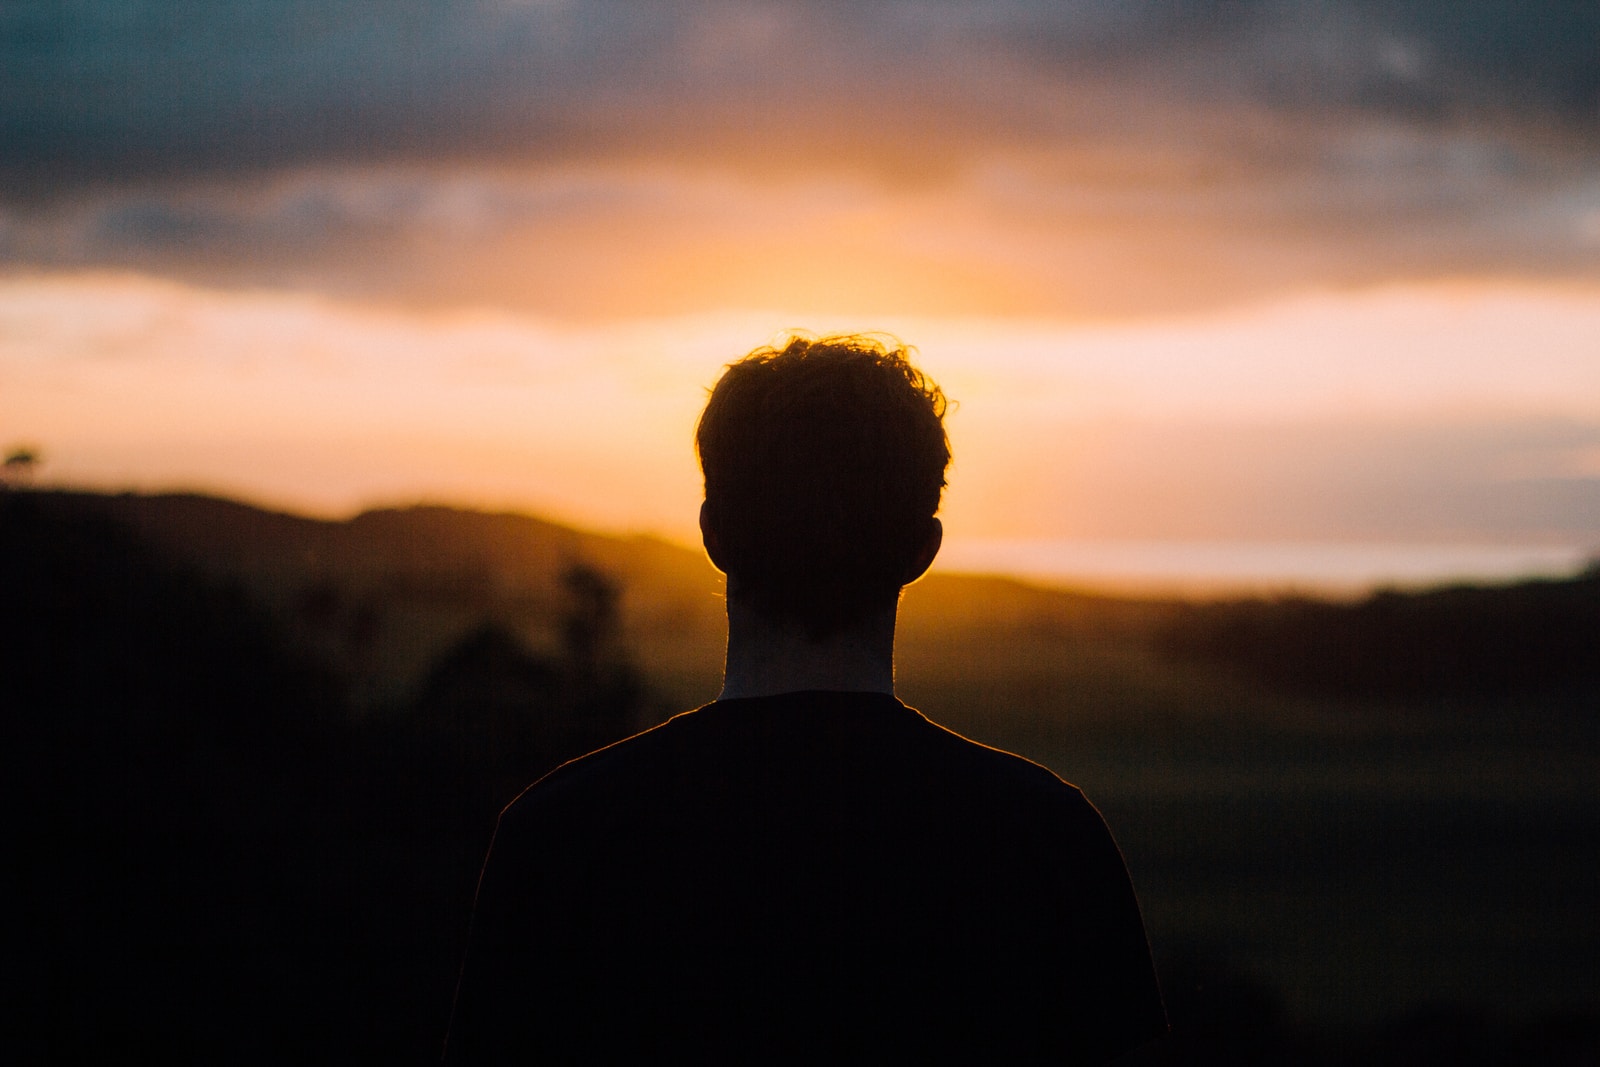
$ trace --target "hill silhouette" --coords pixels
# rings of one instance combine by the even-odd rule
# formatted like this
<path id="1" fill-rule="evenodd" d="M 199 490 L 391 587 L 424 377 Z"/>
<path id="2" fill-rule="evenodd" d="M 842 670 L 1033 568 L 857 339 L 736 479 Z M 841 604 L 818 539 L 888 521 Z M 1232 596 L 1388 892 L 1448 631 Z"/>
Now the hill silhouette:
<path id="1" fill-rule="evenodd" d="M 181 560 L 215 582 L 236 587 L 275 614 L 296 639 L 351 676 L 357 710 L 399 705 L 414 695 L 433 659 L 488 620 L 517 634 L 533 648 L 553 652 L 561 646 L 560 621 L 569 597 L 563 575 L 576 563 L 614 579 L 622 593 L 620 640 L 645 653 L 645 667 L 659 669 L 667 688 L 706 690 L 720 666 L 722 611 L 715 572 L 703 556 L 654 538 L 597 535 L 520 514 L 488 513 L 428 505 L 367 511 L 345 521 L 310 519 L 195 494 L 30 493 L 52 513 L 115 520 L 171 559 Z"/>
<path id="2" fill-rule="evenodd" d="M 0 706 L 4 706 L 7 800 L 2 813 L 13 856 L 7 942 L 18 977 L 12 1049 L 25 1061 L 85 1060 L 132 1053 L 203 1062 L 427 1062 L 437 1057 L 474 880 L 499 808 L 549 768 L 632 732 L 648 698 L 616 637 L 611 584 L 585 563 L 569 561 L 556 576 L 555 625 L 565 642 L 543 653 L 488 618 L 420 664 L 417 691 L 376 711 L 354 650 L 383 624 L 322 632 L 344 612 L 339 585 L 309 611 L 303 590 L 277 583 L 326 575 L 306 550 L 345 551 L 328 525 L 200 498 L 98 498 L 82 494 L 0 493 L 0 597 L 10 637 L 0 648 Z"/>
<path id="3" fill-rule="evenodd" d="M 940 710 L 942 720 L 1003 744 L 1026 745 L 1066 721 L 1085 731 L 1249 713 L 1280 726 L 1310 706 L 1487 712 L 1536 693 L 1550 714 L 1585 716 L 1600 703 L 1600 658 L 1590 654 L 1600 630 L 1600 573 L 1592 569 L 1571 579 L 1374 594 L 1350 603 L 1295 597 L 1198 602 L 1124 597 L 1032 585 L 1005 578 L 933 573 L 906 591 L 900 625 L 900 681 L 909 700 Z M 725 628 L 720 577 L 701 552 L 647 536 L 620 537 L 585 531 L 531 516 L 428 505 L 370 510 L 343 521 L 305 518 L 196 494 L 120 495 L 35 491 L 25 495 L 50 513 L 116 522 L 163 555 L 269 612 L 293 647 L 338 677 L 354 714 L 383 714 L 414 702 L 438 658 L 486 624 L 498 627 L 534 652 L 560 656 L 572 594 L 564 576 L 577 564 L 615 586 L 615 650 L 623 650 L 652 695 L 631 726 L 640 727 L 713 698 L 719 686 Z"/>
<path id="4" fill-rule="evenodd" d="M 15 847 L 8 935 L 19 976 L 14 1044 L 24 1060 L 100 1058 L 106 1050 L 219 1062 L 434 1061 L 477 869 L 498 809 L 545 768 L 715 695 L 725 629 L 717 577 L 701 553 L 660 541 L 585 533 L 532 517 L 433 507 L 383 509 L 342 521 L 313 520 L 195 495 L 136 496 L 26 490 L 0 493 L 0 705 L 6 709 L 6 830 Z M 1459 1063 L 1592 1061 L 1600 1051 L 1595 835 L 1600 833 L 1600 688 L 1595 681 L 1596 573 L 1566 581 L 1380 594 L 1352 603 L 1264 599 L 1203 604 L 1116 598 L 991 578 L 933 575 L 905 593 L 899 675 L 904 698 L 969 736 L 1026 754 L 1085 786 L 1120 833 L 1180 1032 L 1155 1063 L 1402 1061 L 1436 1054 Z"/>
<path id="5" fill-rule="evenodd" d="M 310 519 L 198 494 L 115 494 L 36 492 L 28 496 L 54 515 L 96 517 L 123 525 L 151 547 L 270 608 L 300 640 L 318 648 L 329 661 L 369 673 L 368 690 L 357 699 L 378 707 L 413 695 L 427 663 L 487 618 L 519 633 L 534 648 L 555 649 L 565 569 L 578 561 L 615 581 L 620 591 L 620 637 L 672 712 L 709 700 L 719 687 L 725 625 L 720 576 L 701 552 L 647 536 L 619 537 L 585 531 L 526 515 L 427 505 L 369 510 L 346 520 Z M 1054 642 L 1146 643 L 1177 602 L 1129 599 L 1033 586 L 1006 578 L 933 574 L 908 590 L 901 629 L 912 659 L 920 658 L 915 646 L 941 649 L 980 633 L 1025 633 Z"/>

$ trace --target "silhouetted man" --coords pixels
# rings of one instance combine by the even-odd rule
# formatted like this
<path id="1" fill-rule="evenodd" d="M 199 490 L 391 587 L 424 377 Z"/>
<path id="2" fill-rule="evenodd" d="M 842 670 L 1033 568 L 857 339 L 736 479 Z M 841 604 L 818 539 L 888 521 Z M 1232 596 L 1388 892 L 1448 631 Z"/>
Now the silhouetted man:
<path id="1" fill-rule="evenodd" d="M 713 391 L 696 434 L 707 493 L 700 520 L 709 557 L 727 575 L 728 645 L 724 688 L 718 701 L 553 771 L 504 810 L 482 877 L 446 1056 L 451 1062 L 778 1061 L 1102 1062 L 1166 1030 L 1138 908 L 1119 853 L 1101 818 L 1078 790 L 1027 760 L 976 744 L 935 725 L 894 698 L 892 658 L 898 592 L 928 568 L 941 543 L 938 509 L 949 457 L 941 392 L 897 350 L 865 337 L 794 340 L 731 364 Z"/>

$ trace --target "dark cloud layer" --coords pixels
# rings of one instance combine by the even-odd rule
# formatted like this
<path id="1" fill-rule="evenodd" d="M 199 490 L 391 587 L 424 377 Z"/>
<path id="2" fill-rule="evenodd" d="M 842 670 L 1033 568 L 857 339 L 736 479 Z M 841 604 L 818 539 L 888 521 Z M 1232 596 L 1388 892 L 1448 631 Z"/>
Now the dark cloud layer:
<path id="1" fill-rule="evenodd" d="M 825 0 L 603 2 L 571 0 L 364 3 L 350 0 L 100 3 L 46 1 L 0 7 L 0 135 L 8 184 L 41 192 L 79 181 L 367 158 L 531 155 L 665 147 L 673 142 L 760 141 L 762 125 L 787 122 L 805 137 L 806 114 L 845 105 L 860 124 L 916 122 L 918 136 L 1051 137 L 1131 118 L 1074 105 L 1072 97 L 1090 86 L 1184 108 L 1244 103 L 1298 113 L 1369 112 L 1428 122 L 1485 121 L 1550 125 L 1591 141 L 1600 122 L 1600 8 L 1587 0 L 1517 4 L 1476 0 L 1260 0 L 1234 4 L 1140 0 L 838 3 Z"/>
<path id="2" fill-rule="evenodd" d="M 875 240 L 844 235 L 842 255 L 877 255 L 907 272 L 898 309 L 1123 315 L 1252 298 L 1288 285 L 1338 285 L 1437 275 L 1595 276 L 1600 262 L 1600 6 L 1589 0 L 1516 4 L 1470 0 L 1079 0 L 702 0 L 399 0 L 379 6 L 356 0 L 13 3 L 0 6 L 0 267 L 123 267 L 220 284 L 286 284 L 385 299 L 486 300 L 560 314 L 660 313 L 712 305 L 789 306 L 796 275 L 767 269 L 800 235 L 835 233 L 854 215 L 875 220 Z M 869 311 L 881 295 L 847 282 L 817 291 L 818 306 Z M 686 255 L 710 281 L 694 292 L 658 282 L 681 274 Z"/>

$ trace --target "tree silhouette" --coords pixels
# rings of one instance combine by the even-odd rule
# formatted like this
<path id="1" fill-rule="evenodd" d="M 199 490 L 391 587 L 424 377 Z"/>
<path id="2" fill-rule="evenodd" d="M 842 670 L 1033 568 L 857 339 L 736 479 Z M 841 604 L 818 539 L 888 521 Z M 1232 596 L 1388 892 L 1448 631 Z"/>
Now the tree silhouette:
<path id="1" fill-rule="evenodd" d="M 15 446 L 8 451 L 3 462 L 3 475 L 0 480 L 6 487 L 19 487 L 31 485 L 41 459 L 39 451 L 31 446 Z"/>
<path id="2" fill-rule="evenodd" d="M 571 562 L 562 572 L 561 583 L 568 600 L 561 622 L 562 640 L 569 664 L 578 674 L 591 675 L 595 673 L 613 649 L 619 630 L 619 603 L 621 590 L 618 583 L 594 566 L 583 562 Z"/>

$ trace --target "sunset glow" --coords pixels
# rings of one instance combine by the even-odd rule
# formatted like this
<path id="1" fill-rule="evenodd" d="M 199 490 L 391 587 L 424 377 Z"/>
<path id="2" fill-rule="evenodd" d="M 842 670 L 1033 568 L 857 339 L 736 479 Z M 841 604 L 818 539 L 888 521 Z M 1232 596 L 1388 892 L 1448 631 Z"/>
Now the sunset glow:
<path id="1" fill-rule="evenodd" d="M 1533 510 L 1492 526 L 1495 498 L 1592 476 L 1600 444 L 1600 367 L 1590 339 L 1600 336 L 1600 302 L 1581 293 L 1413 288 L 1311 298 L 1208 316 L 1096 326 L 1021 320 L 891 317 L 866 323 L 907 337 L 958 404 L 949 421 L 957 459 L 945 510 L 954 562 L 1004 567 L 1004 552 L 986 557 L 962 541 L 993 545 L 1006 539 L 1506 542 L 1579 552 L 1582 529 Z M 0 296 L 0 366 L 6 367 L 2 416 L 17 438 L 48 442 L 52 477 L 64 484 L 227 491 L 301 510 L 340 515 L 370 504 L 426 499 L 547 513 L 609 529 L 657 532 L 692 542 L 699 487 L 689 437 L 705 392 L 725 361 L 782 332 L 783 312 L 729 312 L 596 325 L 555 324 L 507 311 L 409 313 L 292 294 L 228 293 L 123 275 L 11 281 Z M 822 332 L 856 325 L 849 317 L 811 317 Z M 1383 503 L 1409 495 L 1410 512 L 1385 513 Z"/>
<path id="2" fill-rule="evenodd" d="M 0 116 L 13 132 L 0 202 L 0 447 L 37 447 L 42 485 L 214 491 L 323 515 L 418 499 L 535 511 L 561 520 L 693 541 L 698 482 L 689 441 L 697 410 L 722 364 L 789 331 L 889 331 L 909 342 L 954 399 L 949 565 L 1042 574 L 1038 559 L 1090 559 L 1071 545 L 1399 545 L 1440 560 L 1432 575 L 1496 571 L 1489 558 L 1573 561 L 1600 547 L 1600 187 L 1592 115 L 1570 105 L 1573 51 L 1552 35 L 1540 70 L 1515 69 L 1438 26 L 1339 4 L 1206 26 L 1135 8 L 907 5 L 834 19 L 796 1 L 760 7 L 664 4 L 656 17 L 602 4 L 469 5 L 452 15 L 406 9 L 399 38 L 338 15 L 306 37 L 298 67 L 254 35 L 217 54 L 177 22 L 154 35 L 95 17 L 8 44 Z M 180 59 L 195 85 L 158 73 Z M 1309 561 L 1280 576 L 1320 581 Z"/>

